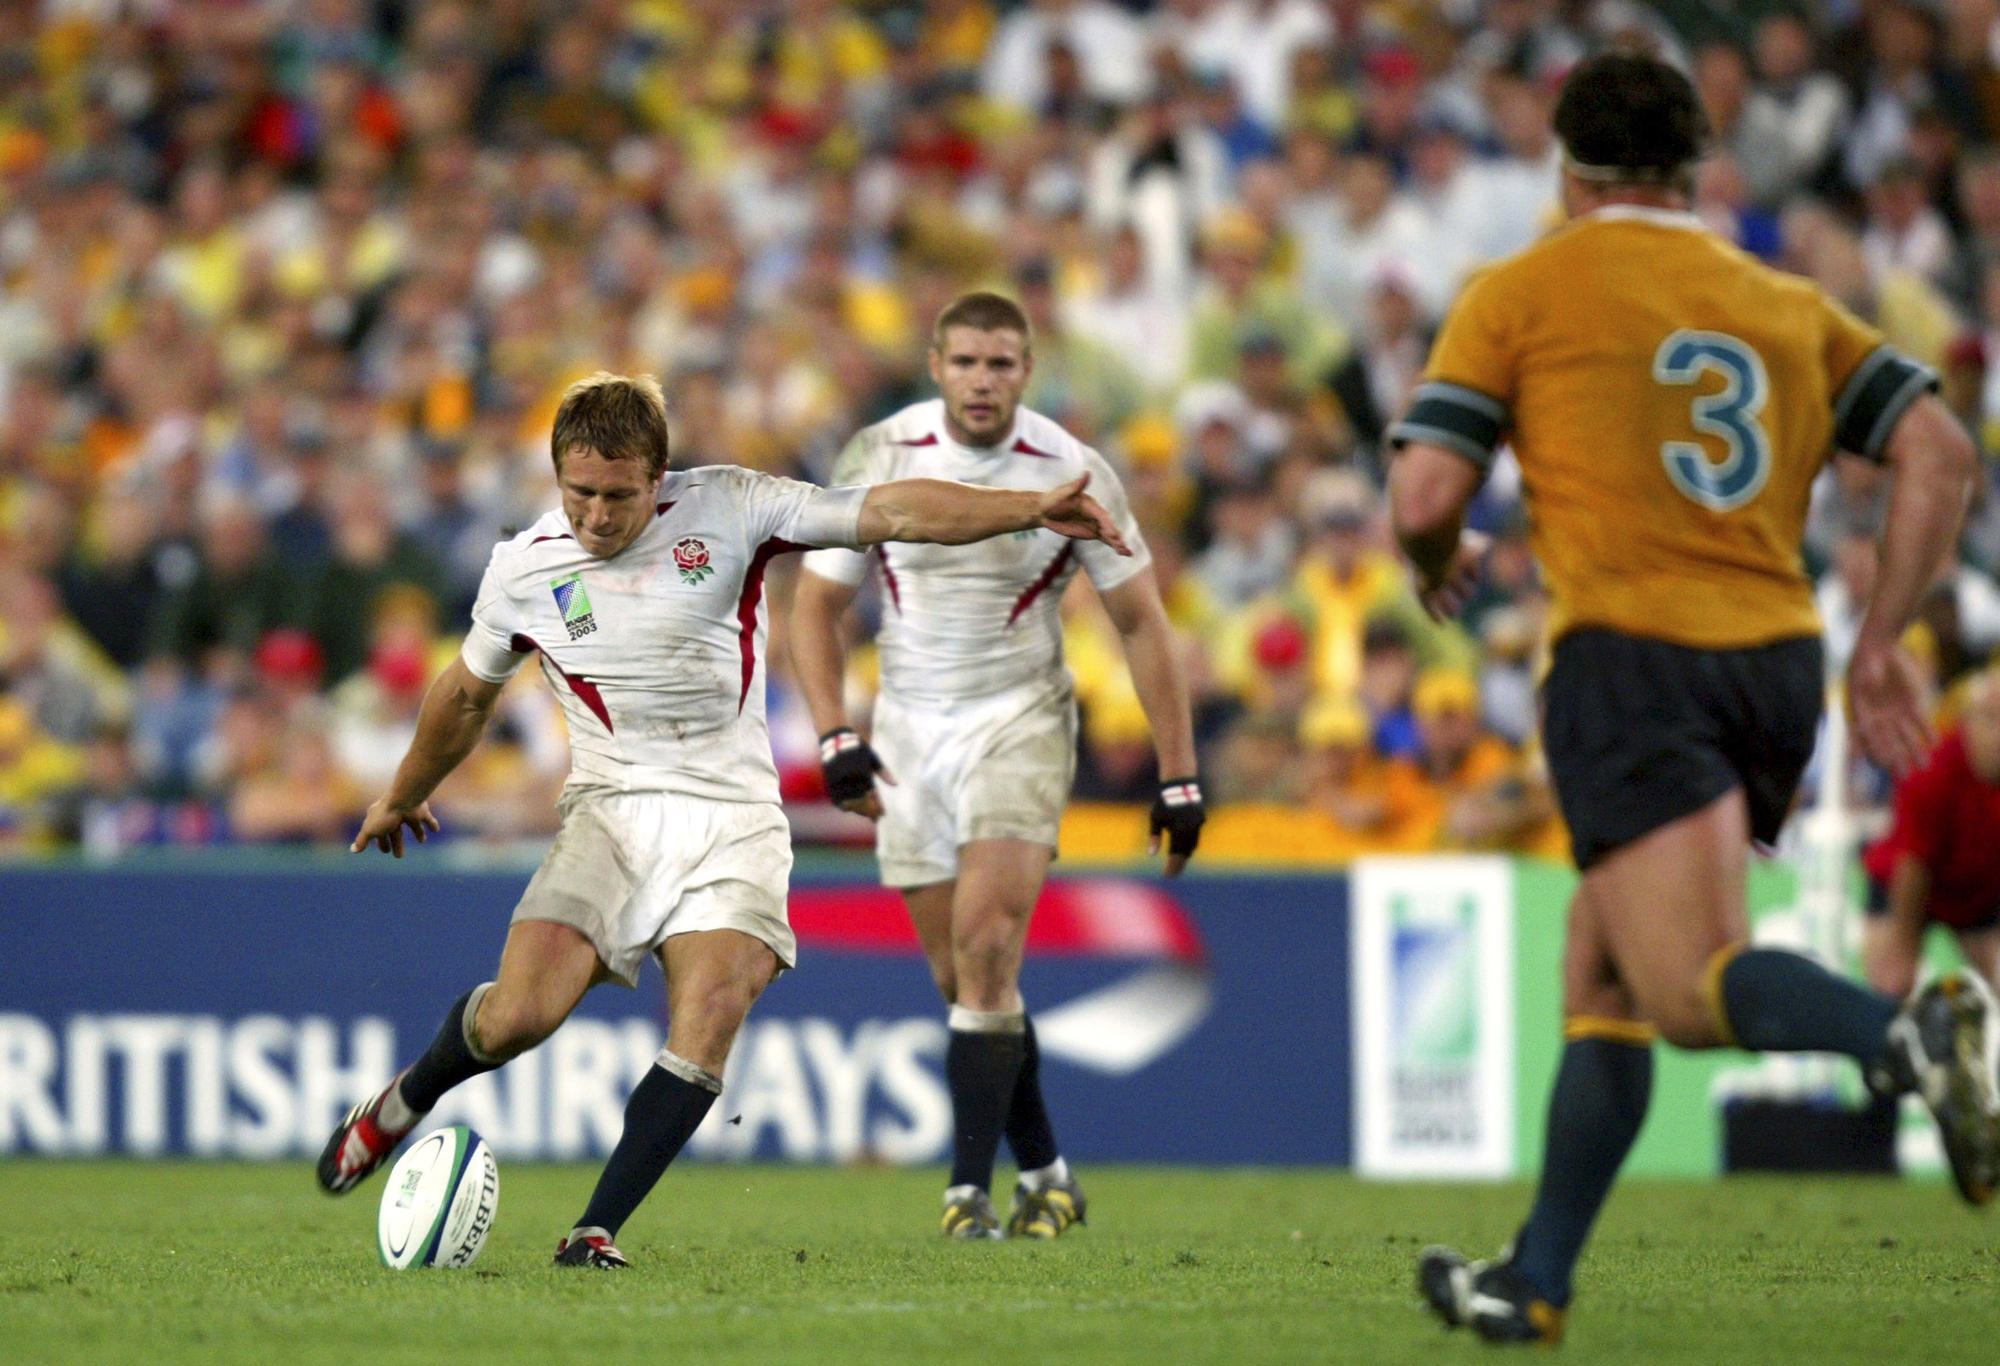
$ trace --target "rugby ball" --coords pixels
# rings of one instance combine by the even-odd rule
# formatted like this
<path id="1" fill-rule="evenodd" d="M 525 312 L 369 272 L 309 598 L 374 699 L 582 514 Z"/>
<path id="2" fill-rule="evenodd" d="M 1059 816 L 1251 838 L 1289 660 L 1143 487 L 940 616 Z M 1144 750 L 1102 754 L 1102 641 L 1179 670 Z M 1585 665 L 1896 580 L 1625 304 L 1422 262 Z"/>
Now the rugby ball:
<path id="1" fill-rule="evenodd" d="M 463 1267 L 475 1260 L 493 1223 L 497 1207 L 498 1178 L 496 1161 L 488 1144 L 466 1125 L 451 1125 L 423 1135 L 399 1158 L 389 1175 L 378 1214 L 378 1247 L 383 1263 L 396 1271 L 420 1266 Z"/>

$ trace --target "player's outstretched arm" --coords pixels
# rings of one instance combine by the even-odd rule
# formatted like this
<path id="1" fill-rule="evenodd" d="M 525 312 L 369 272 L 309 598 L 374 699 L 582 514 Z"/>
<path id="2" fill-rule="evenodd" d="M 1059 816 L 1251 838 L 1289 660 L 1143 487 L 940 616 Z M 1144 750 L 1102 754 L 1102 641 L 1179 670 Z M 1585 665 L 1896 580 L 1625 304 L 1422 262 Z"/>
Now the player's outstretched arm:
<path id="1" fill-rule="evenodd" d="M 1442 446 L 1412 440 L 1399 451 L 1390 469 L 1389 486 L 1393 525 L 1399 544 L 1415 570 L 1419 600 L 1433 617 L 1442 620 L 1456 616 L 1476 585 L 1488 540 L 1481 534 L 1463 530 L 1464 513 L 1483 481 L 1484 471 L 1460 454 Z"/>
<path id="2" fill-rule="evenodd" d="M 1084 492 L 1090 478 L 1087 474 L 1046 492 L 981 488 L 943 480 L 909 478 L 871 486 L 861 509 L 857 540 L 865 545 L 888 541 L 965 544 L 1016 531 L 1046 528 L 1073 539 L 1104 541 L 1121 554 L 1131 554 L 1106 510 Z"/>
<path id="3" fill-rule="evenodd" d="M 350 849 L 359 853 L 371 844 L 399 858 L 403 855 L 405 827 L 421 842 L 440 826 L 428 807 L 428 796 L 474 748 L 492 713 L 503 686 L 483 679 L 469 671 L 461 657 L 454 660 L 429 687 L 420 710 L 416 732 L 387 793 L 370 806 Z"/>
<path id="4" fill-rule="evenodd" d="M 1119 633 L 1135 689 L 1153 734 L 1162 788 L 1150 816 L 1149 853 L 1158 853 L 1163 833 L 1168 839 L 1167 876 L 1177 876 L 1195 851 L 1206 814 L 1198 782 L 1188 682 L 1153 572 L 1146 568 L 1101 595 L 1108 614 Z"/>
<path id="5" fill-rule="evenodd" d="M 789 640 L 794 671 L 820 737 L 822 763 L 830 798 L 837 806 L 877 820 L 884 809 L 873 784 L 876 774 L 895 782 L 868 744 L 849 724 L 844 696 L 845 656 L 839 628 L 858 586 L 838 582 L 806 569 L 800 572 L 794 596 Z"/>
<path id="6" fill-rule="evenodd" d="M 1894 475 L 1875 585 L 1862 618 L 1848 672 L 1848 696 L 1858 741 L 1868 756 L 1898 774 L 1920 763 L 1932 740 L 1923 687 L 1900 642 L 1922 599 L 1955 550 L 1977 471 L 1977 453 L 1960 424 L 1934 395 L 1925 394 L 1912 403 L 1896 421 L 1885 450 Z"/>

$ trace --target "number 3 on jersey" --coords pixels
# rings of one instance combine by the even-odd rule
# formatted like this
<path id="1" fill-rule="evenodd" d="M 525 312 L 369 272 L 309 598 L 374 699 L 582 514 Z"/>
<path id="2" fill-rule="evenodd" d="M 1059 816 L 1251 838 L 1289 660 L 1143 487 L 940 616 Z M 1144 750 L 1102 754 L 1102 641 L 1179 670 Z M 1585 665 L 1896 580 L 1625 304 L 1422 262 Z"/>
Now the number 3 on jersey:
<path id="1" fill-rule="evenodd" d="M 1680 330 L 1667 337 L 1654 356 L 1653 377 L 1662 384 L 1682 386 L 1695 384 L 1707 370 L 1721 373 L 1725 386 L 1717 393 L 1696 395 L 1691 402 L 1691 423 L 1698 432 L 1721 439 L 1727 452 L 1720 461 L 1713 460 L 1700 442 L 1671 440 L 1662 443 L 1661 455 L 1668 477 L 1684 496 L 1713 511 L 1726 512 L 1741 508 L 1761 491 L 1769 475 L 1772 461 L 1769 439 L 1758 420 L 1769 395 L 1769 383 L 1760 355 L 1735 336 L 1711 331 Z"/>

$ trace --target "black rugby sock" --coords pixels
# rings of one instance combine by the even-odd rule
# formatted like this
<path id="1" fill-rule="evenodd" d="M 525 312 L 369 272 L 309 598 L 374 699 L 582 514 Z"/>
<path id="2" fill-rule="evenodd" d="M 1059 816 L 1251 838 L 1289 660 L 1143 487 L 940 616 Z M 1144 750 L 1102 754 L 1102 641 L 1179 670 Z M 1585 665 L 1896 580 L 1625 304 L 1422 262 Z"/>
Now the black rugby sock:
<path id="1" fill-rule="evenodd" d="M 1603 1037 L 1581 1037 L 1567 1042 L 1550 1098 L 1542 1173 L 1534 1205 L 1515 1241 L 1512 1263 L 1554 1307 L 1566 1306 L 1571 1296 L 1571 1272 L 1618 1172 L 1643 1123 L 1649 1104 L 1653 1070 L 1651 1044 Z"/>
<path id="2" fill-rule="evenodd" d="M 944 1068 L 954 1111 L 953 1165 L 949 1185 L 955 1187 L 968 1185 L 989 1191 L 993 1166 L 1025 1053 L 1022 1012 L 975 1012 L 954 1005 Z"/>
<path id="3" fill-rule="evenodd" d="M 1894 1000 L 1832 972 L 1801 954 L 1770 948 L 1745 948 L 1723 961 L 1713 996 L 1736 1043 L 1754 1051 L 1818 1051 L 1844 1053 L 1867 1067 L 1880 1061 L 1887 1047 L 1887 1030 L 1899 1007 Z"/>
<path id="4" fill-rule="evenodd" d="M 1039 1170 L 1055 1162 L 1059 1154 L 1040 1084 L 1038 1042 L 1032 1018 L 1023 1016 L 1023 1055 L 1006 1118 L 1005 1137 L 1020 1169 L 1024 1171 Z"/>
<path id="5" fill-rule="evenodd" d="M 404 1103 L 419 1116 L 431 1110 L 447 1091 L 469 1079 L 500 1067 L 503 1060 L 486 1059 L 475 1052 L 469 1040 L 469 1009 L 475 1009 L 491 982 L 464 993 L 448 1011 L 436 1036 L 404 1077 L 399 1090 Z"/>
<path id="6" fill-rule="evenodd" d="M 601 1228 L 613 1237 L 657 1183 L 712 1107 L 721 1089 L 720 1079 L 683 1059 L 669 1055 L 650 1069 L 633 1091 L 627 1105 L 622 1134 L 604 1168 L 587 1207 L 574 1228 Z"/>

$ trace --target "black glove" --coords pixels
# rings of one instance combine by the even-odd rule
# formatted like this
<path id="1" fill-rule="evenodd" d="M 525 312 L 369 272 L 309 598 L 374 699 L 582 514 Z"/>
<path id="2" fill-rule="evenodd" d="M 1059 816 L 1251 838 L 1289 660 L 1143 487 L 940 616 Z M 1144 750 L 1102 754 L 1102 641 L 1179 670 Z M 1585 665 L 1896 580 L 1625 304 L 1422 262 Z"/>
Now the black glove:
<path id="1" fill-rule="evenodd" d="M 841 727 L 828 732 L 820 738 L 820 753 L 829 799 L 838 806 L 864 799 L 873 791 L 875 774 L 884 767 L 867 742 L 853 728 Z"/>
<path id="2" fill-rule="evenodd" d="M 1190 776 L 1162 783 L 1149 814 L 1149 832 L 1154 837 L 1166 832 L 1168 854 L 1185 858 L 1195 853 L 1205 816 L 1202 794 L 1197 778 Z"/>

